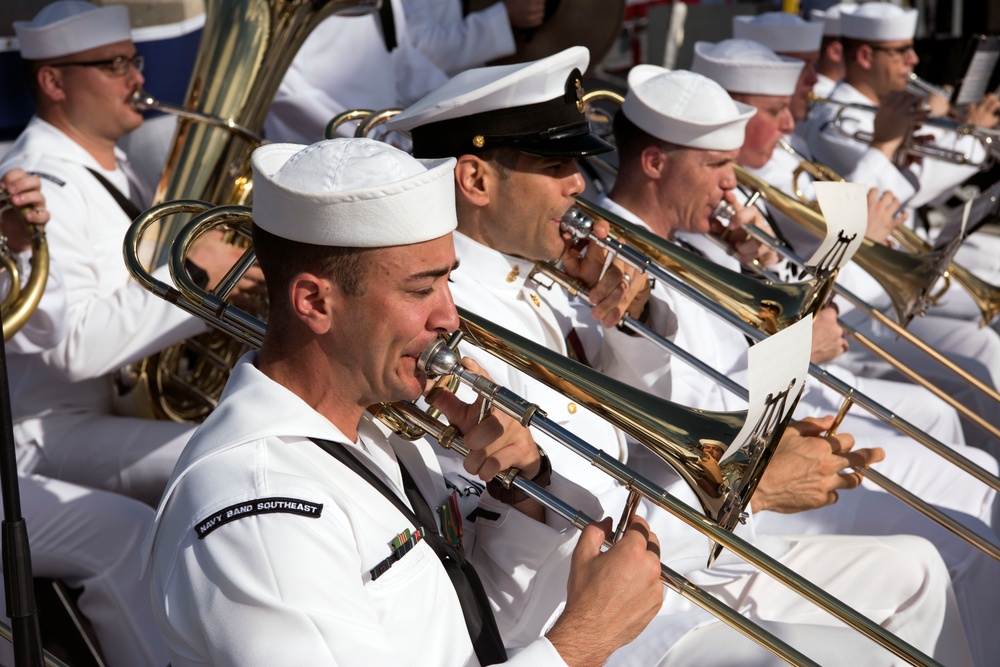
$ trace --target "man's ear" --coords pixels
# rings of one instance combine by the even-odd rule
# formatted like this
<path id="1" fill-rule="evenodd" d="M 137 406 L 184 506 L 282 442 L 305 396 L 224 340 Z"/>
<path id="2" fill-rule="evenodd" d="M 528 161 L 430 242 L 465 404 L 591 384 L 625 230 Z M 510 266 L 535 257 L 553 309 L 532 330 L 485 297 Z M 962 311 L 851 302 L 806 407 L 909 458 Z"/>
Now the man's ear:
<path id="1" fill-rule="evenodd" d="M 40 66 L 36 73 L 39 89 L 44 96 L 54 101 L 60 101 L 64 100 L 66 96 L 62 74 L 59 68 L 48 66 Z"/>
<path id="2" fill-rule="evenodd" d="M 644 175 L 651 179 L 659 179 L 663 174 L 666 168 L 666 157 L 665 152 L 656 146 L 650 145 L 644 148 L 640 155 L 640 160 Z"/>
<path id="3" fill-rule="evenodd" d="M 289 289 L 291 308 L 296 317 L 315 334 L 323 334 L 329 331 L 337 317 L 346 314 L 345 295 L 332 281 L 307 272 L 296 275 L 292 280 Z"/>
<path id="4" fill-rule="evenodd" d="M 856 51 L 855 60 L 859 66 L 866 70 L 871 70 L 873 66 L 874 52 L 870 44 L 861 44 Z"/>
<path id="5" fill-rule="evenodd" d="M 496 177 L 496 171 L 489 163 L 477 156 L 468 154 L 459 157 L 455 169 L 455 179 L 457 195 L 478 207 L 484 207 L 489 204 L 493 189 L 493 182 Z"/>
<path id="6" fill-rule="evenodd" d="M 825 55 L 830 61 L 839 63 L 843 62 L 844 54 L 842 41 L 831 41 L 827 46 Z"/>

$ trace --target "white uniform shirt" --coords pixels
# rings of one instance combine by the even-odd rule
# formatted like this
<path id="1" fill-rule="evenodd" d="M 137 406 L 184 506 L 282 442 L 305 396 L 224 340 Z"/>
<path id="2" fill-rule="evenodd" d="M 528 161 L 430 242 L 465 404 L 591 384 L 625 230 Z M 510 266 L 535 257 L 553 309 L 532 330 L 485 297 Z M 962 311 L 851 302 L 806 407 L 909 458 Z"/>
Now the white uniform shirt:
<path id="1" fill-rule="evenodd" d="M 400 0 L 391 0 L 398 44 L 392 52 L 387 51 L 377 14 L 358 17 L 329 17 L 314 29 L 296 54 L 278 89 L 265 123 L 266 137 L 272 141 L 311 144 L 322 139 L 327 124 L 336 114 L 349 109 L 379 110 L 407 106 L 443 84 L 448 79 L 443 72 L 413 46 Z M 353 135 L 354 125 L 348 124 L 340 128 L 340 136 Z"/>
<path id="2" fill-rule="evenodd" d="M 254 351 L 237 363 L 219 406 L 191 440 L 177 466 L 145 546 L 157 622 L 170 647 L 173 666 L 209 665 L 242 667 L 284 665 L 478 665 L 453 586 L 433 550 L 422 540 L 374 580 L 370 571 L 391 554 L 390 541 L 405 530 L 416 529 L 388 499 L 308 439 L 312 437 L 341 443 L 405 501 L 398 463 L 404 464 L 432 509 L 447 501 L 450 494 L 435 457 L 436 444 L 389 437 L 366 416 L 361 422 L 359 443 L 351 443 L 326 419 L 291 392 L 256 370 Z M 556 530 L 484 495 L 478 504 L 496 517 L 464 522 L 464 545 L 494 603 L 503 637 L 531 616 L 530 626 L 545 625 L 563 598 L 576 529 Z M 537 635 L 509 664 L 564 665 L 551 644 Z M 288 503 L 289 511 L 256 512 L 257 503 Z M 464 517 L 478 502 L 473 496 L 460 498 Z M 564 482 L 555 475 L 553 488 Z"/>
<path id="3" fill-rule="evenodd" d="M 462 17 L 462 0 L 403 0 L 403 6 L 412 41 L 415 47 L 441 69 L 451 76 L 470 68 L 484 65 L 489 61 L 513 54 L 516 47 L 505 3 L 497 2 L 482 10 L 470 13 Z"/>
<path id="4" fill-rule="evenodd" d="M 128 363 L 136 361 L 178 341 L 206 330 L 206 325 L 132 282 L 122 259 L 122 242 L 131 221 L 105 187 L 86 168 L 95 169 L 128 196 L 129 186 L 123 170 L 105 171 L 79 144 L 48 123 L 35 116 L 9 152 L 0 169 L 19 167 L 42 175 L 42 191 L 52 218 L 46 229 L 52 263 L 64 277 L 68 332 L 57 347 L 37 355 L 11 355 L 9 369 L 15 422 L 52 413 L 90 412 L 111 413 L 112 389 L 109 374 Z M 43 444 L 43 430 L 39 427 L 31 433 L 19 433 L 19 442 L 31 439 Z M 125 154 L 115 151 L 119 162 L 125 162 Z M 166 278 L 165 266 L 155 275 Z"/>
<path id="5" fill-rule="evenodd" d="M 946 192 L 977 172 L 977 168 L 954 165 L 935 159 L 924 158 L 920 164 L 913 163 L 900 171 L 882 152 L 871 150 L 868 145 L 845 135 L 831 124 L 839 109 L 833 105 L 817 104 L 811 109 L 806 132 L 808 144 L 816 160 L 831 167 L 849 181 L 892 192 L 908 206 L 916 207 L 928 202 Z M 932 131 L 927 128 L 920 128 L 914 134 L 935 134 L 935 145 L 966 150 L 975 159 L 982 158 L 982 149 L 970 137 L 960 137 L 951 132 Z M 854 108 L 845 110 L 841 116 L 843 131 L 851 134 L 857 131 L 870 133 L 873 129 L 875 114 Z M 833 90 L 830 97 L 838 101 L 873 106 L 873 102 L 852 86 L 842 81 Z"/>

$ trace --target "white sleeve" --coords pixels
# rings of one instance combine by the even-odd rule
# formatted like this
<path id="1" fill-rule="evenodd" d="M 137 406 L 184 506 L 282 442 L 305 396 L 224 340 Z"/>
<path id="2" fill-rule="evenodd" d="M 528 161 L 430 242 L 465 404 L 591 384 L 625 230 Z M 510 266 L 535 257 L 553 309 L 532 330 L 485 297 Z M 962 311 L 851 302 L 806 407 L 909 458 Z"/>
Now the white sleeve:
<path id="1" fill-rule="evenodd" d="M 515 50 L 515 43 L 505 4 L 499 1 L 482 10 L 461 17 L 460 0 L 402 0 L 409 32 L 415 47 L 440 68 L 451 76 L 469 68 L 481 66 L 491 60 L 513 54 Z"/>
<path id="2" fill-rule="evenodd" d="M 102 266 L 98 260 L 99 250 L 92 243 L 86 226 L 97 223 L 98 216 L 108 214 L 95 204 L 94 196 L 88 197 L 71 185 L 50 187 L 44 178 L 42 186 L 52 218 L 47 230 L 52 265 L 57 265 L 65 282 L 67 334 L 56 347 L 46 352 L 47 361 L 73 381 L 102 376 L 190 336 L 206 331 L 208 326 L 130 280 L 109 293 L 102 293 L 101 283 L 125 270 L 123 266 Z M 164 266 L 156 274 L 163 280 L 167 270 Z M 117 261 L 121 262 L 121 249 L 117 248 Z"/>

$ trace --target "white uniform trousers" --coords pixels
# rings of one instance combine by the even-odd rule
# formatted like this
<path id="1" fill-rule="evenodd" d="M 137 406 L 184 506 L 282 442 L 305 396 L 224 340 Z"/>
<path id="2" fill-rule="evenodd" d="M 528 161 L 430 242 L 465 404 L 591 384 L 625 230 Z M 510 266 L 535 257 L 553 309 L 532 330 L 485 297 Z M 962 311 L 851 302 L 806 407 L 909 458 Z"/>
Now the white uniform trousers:
<path id="1" fill-rule="evenodd" d="M 57 480 L 21 475 L 19 481 L 22 509 L 28 530 L 33 572 L 36 576 L 64 580 L 69 586 L 83 589 L 78 601 L 79 609 L 91 621 L 109 667 L 163 667 L 170 660 L 166 647 L 154 623 L 147 582 L 140 580 L 140 548 L 154 517 L 152 509 L 136 501 L 119 495 L 82 487 Z M 13 665 L 10 646 L 4 642 L 0 644 L 0 663 Z"/>
<path id="2" fill-rule="evenodd" d="M 896 532 L 917 535 L 929 539 L 937 548 L 949 571 L 968 640 L 977 665 L 992 665 L 1000 651 L 1000 635 L 993 626 L 1000 612 L 1000 564 L 965 541 L 888 494 L 862 488 L 842 493 L 835 505 L 805 513 L 786 515 L 767 512 L 756 514 L 758 529 L 771 533 L 876 535 Z M 961 513 L 946 511 L 950 516 L 981 535 L 990 536 L 990 528 L 982 522 Z"/>
<path id="3" fill-rule="evenodd" d="M 195 429 L 195 425 L 93 413 L 47 416 L 42 420 L 28 419 L 14 426 L 17 443 L 27 443 L 18 450 L 18 464 L 22 472 L 35 473 L 126 495 L 156 507 L 181 452 Z M 45 448 L 37 445 L 33 434 L 44 425 Z"/>
<path id="4" fill-rule="evenodd" d="M 980 329 L 977 322 L 927 315 L 915 318 L 908 326 L 908 330 L 989 386 L 1000 387 L 1000 336 L 990 328 Z M 855 311 L 845 315 L 847 322 L 873 339 L 904 363 L 933 381 L 946 392 L 995 425 L 1000 426 L 1000 413 L 995 402 L 929 358 L 908 342 L 899 339 L 891 332 Z M 856 345 L 837 360 L 839 364 L 858 374 L 899 380 L 902 376 L 885 362 Z M 963 428 L 967 443 L 986 450 L 995 456 L 1000 455 L 1000 442 L 963 418 Z"/>
<path id="5" fill-rule="evenodd" d="M 896 535 L 872 538 L 843 536 L 769 538 L 757 546 L 765 548 L 769 544 L 788 550 L 778 560 L 873 621 L 925 653 L 950 666 L 973 665 L 955 598 L 942 559 L 926 540 L 908 535 Z M 823 666 L 858 666 L 907 664 L 764 573 L 750 573 L 723 584 L 707 584 L 703 587 Z M 671 645 L 660 641 L 661 654 L 656 653 L 658 626 L 670 622 L 669 616 L 660 615 L 646 628 L 637 641 L 615 653 L 608 664 L 622 666 L 632 664 L 711 667 L 782 665 L 786 663 L 717 620 L 693 629 Z"/>

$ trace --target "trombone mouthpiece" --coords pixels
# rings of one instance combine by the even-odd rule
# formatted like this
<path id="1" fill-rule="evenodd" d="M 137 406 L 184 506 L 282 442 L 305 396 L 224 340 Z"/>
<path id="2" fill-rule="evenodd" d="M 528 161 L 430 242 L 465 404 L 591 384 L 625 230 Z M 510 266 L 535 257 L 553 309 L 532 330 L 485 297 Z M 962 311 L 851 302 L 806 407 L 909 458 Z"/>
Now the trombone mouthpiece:
<path id="1" fill-rule="evenodd" d="M 157 107 L 157 103 L 156 99 L 143 89 L 139 88 L 134 91 L 131 97 L 130 104 L 136 111 L 145 111 L 154 109 Z"/>
<path id="2" fill-rule="evenodd" d="M 571 236 L 574 242 L 580 242 L 589 239 L 594 224 L 592 218 L 581 210 L 579 207 L 574 205 L 565 213 L 560 224 L 561 230 Z"/>
<path id="3" fill-rule="evenodd" d="M 430 378 L 452 374 L 461 364 L 459 355 L 449 347 L 446 340 L 437 340 L 427 348 L 423 352 L 418 359 L 417 366 Z"/>
<path id="4" fill-rule="evenodd" d="M 710 217 L 715 220 L 728 224 L 729 220 L 734 216 L 736 212 L 734 207 L 725 200 L 720 200 L 713 210 Z"/>

